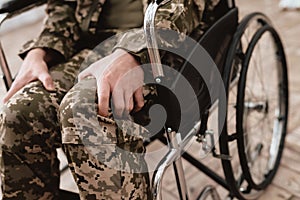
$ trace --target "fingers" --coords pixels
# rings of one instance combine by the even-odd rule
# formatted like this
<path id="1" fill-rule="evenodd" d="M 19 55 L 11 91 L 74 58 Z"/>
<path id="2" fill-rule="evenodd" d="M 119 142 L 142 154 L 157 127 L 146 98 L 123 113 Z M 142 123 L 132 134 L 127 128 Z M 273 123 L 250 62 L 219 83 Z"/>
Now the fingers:
<path id="1" fill-rule="evenodd" d="M 133 96 L 131 94 L 131 98 L 130 96 L 128 106 L 126 106 L 128 115 L 132 110 L 133 110 L 134 106 Z"/>
<path id="2" fill-rule="evenodd" d="M 134 107 L 133 96 L 133 92 L 125 91 L 124 96 L 124 103 L 123 116 L 127 117 L 131 111 L 132 111 Z"/>
<path id="3" fill-rule="evenodd" d="M 125 109 L 125 103 L 124 90 L 121 88 L 115 88 L 112 93 L 113 109 L 112 108 L 114 116 L 117 117 L 121 118 L 123 115 L 123 113 Z"/>
<path id="4" fill-rule="evenodd" d="M 38 78 L 42 83 L 46 90 L 50 91 L 54 91 L 55 89 L 54 85 L 53 80 L 49 73 L 46 72 L 41 74 L 38 77 Z"/>
<path id="5" fill-rule="evenodd" d="M 110 91 L 110 87 L 108 83 L 108 82 L 101 81 L 103 82 L 97 81 L 97 85 L 98 103 L 98 114 L 102 116 L 107 117 L 109 113 L 108 112 L 109 107 Z"/>
<path id="6" fill-rule="evenodd" d="M 143 105 L 144 107 L 143 89 L 144 88 L 140 87 L 134 93 L 129 90 L 122 90 L 122 89 L 114 91 L 112 96 L 113 100 L 113 109 L 114 115 L 116 115 L 118 117 L 123 117 L 127 118 L 129 115 L 131 111 L 136 112 L 142 109 Z M 135 98 L 135 102 L 134 104 L 134 100 Z"/>
<path id="7" fill-rule="evenodd" d="M 16 80 L 17 81 L 14 81 L 11 87 L 4 97 L 3 99 L 3 103 L 5 103 L 18 91 L 24 86 L 28 83 L 24 81 L 20 81 Z"/>
<path id="8" fill-rule="evenodd" d="M 98 86 L 97 84 L 98 90 L 97 88 L 98 100 L 98 114 L 102 116 L 107 117 L 108 115 L 110 96 L 110 86 L 108 82 L 103 80 L 101 81 L 97 81 Z M 123 116 L 124 112 L 126 109 L 126 99 L 124 94 L 124 90 L 120 89 L 116 89 L 112 91 L 113 111 L 114 116 L 117 117 L 121 118 Z M 133 108 L 133 99 L 131 107 Z M 128 109 L 130 107 L 128 103 L 127 105 Z"/>
<path id="9" fill-rule="evenodd" d="M 138 112 L 139 111 L 143 108 L 144 104 L 143 89 L 143 87 L 139 87 L 134 93 L 135 104 L 134 108 L 134 112 Z"/>
<path id="10" fill-rule="evenodd" d="M 3 103 L 5 103 L 16 93 L 27 84 L 32 81 L 36 79 L 36 78 L 28 76 L 27 77 L 19 76 L 21 77 L 17 77 L 15 81 L 13 83 L 11 87 L 3 99 Z M 55 89 L 54 84 L 52 78 L 49 73 L 45 72 L 42 72 L 38 77 L 38 78 L 42 83 L 46 90 L 50 91 L 54 91 Z"/>

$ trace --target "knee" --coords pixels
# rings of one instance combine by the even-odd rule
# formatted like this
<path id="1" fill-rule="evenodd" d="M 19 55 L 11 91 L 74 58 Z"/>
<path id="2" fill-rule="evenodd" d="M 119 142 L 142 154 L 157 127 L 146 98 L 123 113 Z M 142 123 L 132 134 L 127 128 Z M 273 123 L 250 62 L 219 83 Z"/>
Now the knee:
<path id="1" fill-rule="evenodd" d="M 42 123 L 46 119 L 50 119 L 53 121 L 57 121 L 57 110 L 58 106 L 57 101 L 53 95 L 44 92 L 40 87 L 35 85 L 39 83 L 32 82 L 30 85 L 14 95 L 9 101 L 0 108 L 1 117 L 2 119 L 1 123 L 8 124 L 12 123 L 16 126 L 23 126 L 27 124 L 38 122 Z"/>
<path id="2" fill-rule="evenodd" d="M 67 94 L 62 101 L 59 108 L 59 121 L 63 131 L 65 127 L 73 127 L 74 125 L 74 123 L 72 119 L 74 115 L 73 110 L 74 102 L 70 102 L 73 101 L 69 98 L 68 97 L 69 95 Z"/>
<path id="3" fill-rule="evenodd" d="M 79 132 L 82 132 L 82 128 L 84 127 L 85 123 L 85 115 L 83 110 L 79 110 L 78 105 L 79 107 L 80 103 L 78 99 L 73 99 L 73 95 L 71 94 L 72 90 L 71 92 L 67 93 L 61 103 L 59 109 L 59 119 L 61 130 L 62 141 L 63 143 L 69 141 L 77 140 L 75 135 Z"/>

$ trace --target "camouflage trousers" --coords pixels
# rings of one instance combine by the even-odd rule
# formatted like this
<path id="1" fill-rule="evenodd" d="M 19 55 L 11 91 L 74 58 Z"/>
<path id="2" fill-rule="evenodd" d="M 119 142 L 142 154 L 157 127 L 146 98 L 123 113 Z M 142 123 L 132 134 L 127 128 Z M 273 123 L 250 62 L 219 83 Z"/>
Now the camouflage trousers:
<path id="1" fill-rule="evenodd" d="M 61 137 L 61 126 L 63 131 L 72 135 L 74 129 L 72 105 L 80 105 L 86 99 L 71 102 L 72 98 L 68 98 L 76 93 L 88 93 L 87 88 L 80 89 L 80 84 L 76 85 L 68 94 L 63 102 L 61 102 L 65 95 L 73 86 L 81 66 L 89 64 L 82 61 L 89 56 L 90 50 L 83 50 L 67 62 L 50 68 L 51 75 L 55 83 L 56 92 L 47 92 L 39 81 L 30 83 L 13 96 L 0 110 L 1 176 L 3 199 L 26 199 L 30 200 L 39 199 L 59 199 L 59 162 L 57 158 L 56 148 L 62 146 Z M 145 152 L 143 141 L 137 137 L 129 136 L 119 130 L 112 119 L 98 119 L 104 129 L 109 131 L 109 142 L 100 139 L 96 144 L 83 144 L 79 142 L 68 142 L 64 145 L 73 175 L 80 191 L 80 199 L 147 199 L 149 194 L 149 179 L 147 173 L 137 173 L 129 168 L 145 167 L 142 158 L 136 158 L 130 154 L 124 156 L 115 152 L 116 147 L 132 152 Z M 82 118 L 90 116 L 88 110 L 82 110 Z M 109 160 L 115 160 L 117 165 L 112 166 Z M 91 84 L 95 84 L 92 79 L 87 79 Z M 96 60 L 102 56 L 91 56 Z M 127 170 L 121 170 L 126 165 Z M 100 133 L 107 134 L 104 130 Z M 91 106 L 96 105 L 93 101 Z M 59 115 L 59 108 L 62 113 Z M 117 168 L 113 166 L 122 166 Z"/>
<path id="2" fill-rule="evenodd" d="M 60 119 L 62 127 L 62 140 L 70 162 L 69 166 L 75 175 L 75 180 L 79 188 L 81 199 L 150 199 L 150 187 L 146 161 L 144 159 L 145 148 L 143 142 L 142 135 L 147 134 L 147 130 L 135 123 L 128 123 L 128 120 L 114 120 L 111 109 L 108 117 L 104 117 L 97 115 L 96 80 L 92 77 L 88 77 L 75 85 L 67 94 L 64 98 L 60 106 Z M 144 87 L 145 102 L 147 105 L 151 103 L 147 99 L 153 95 L 150 91 L 149 87 Z"/>

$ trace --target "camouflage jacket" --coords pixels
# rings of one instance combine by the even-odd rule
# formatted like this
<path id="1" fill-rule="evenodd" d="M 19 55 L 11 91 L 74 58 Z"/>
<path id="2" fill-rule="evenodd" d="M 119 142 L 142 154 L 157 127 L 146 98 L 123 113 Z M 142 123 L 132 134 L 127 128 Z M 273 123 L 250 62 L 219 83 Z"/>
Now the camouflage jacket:
<path id="1" fill-rule="evenodd" d="M 79 50 L 75 48 L 82 34 L 86 32 L 93 35 L 97 34 L 97 24 L 101 15 L 106 0 L 48 0 L 47 9 L 46 7 L 47 16 L 42 33 L 35 39 L 25 44 L 21 54 L 25 55 L 30 49 L 39 47 L 43 48 L 52 49 L 60 53 L 67 60 Z M 161 7 L 157 13 L 156 18 L 156 26 L 174 30 L 188 35 L 193 29 L 199 25 L 202 15 L 204 9 L 205 1 L 209 1 L 209 5 L 215 4 L 220 0 L 172 0 L 171 2 Z M 123 48 L 135 54 L 139 54 L 146 46 L 142 27 L 136 27 L 123 35 L 115 48 Z M 144 7 L 144 11 L 146 10 L 147 0 L 133 0 L 136 1 L 142 1 Z M 135 35 L 136 39 L 132 40 L 132 35 Z"/>

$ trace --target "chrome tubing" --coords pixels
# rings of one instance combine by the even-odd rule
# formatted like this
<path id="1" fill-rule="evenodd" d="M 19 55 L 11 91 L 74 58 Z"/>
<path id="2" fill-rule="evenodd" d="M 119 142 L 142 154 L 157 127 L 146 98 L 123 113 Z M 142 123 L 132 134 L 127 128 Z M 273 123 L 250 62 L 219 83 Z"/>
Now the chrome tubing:
<path id="1" fill-rule="evenodd" d="M 158 165 L 158 166 L 153 176 L 152 189 L 153 199 L 156 200 L 160 200 L 162 199 L 161 194 L 161 190 L 162 190 L 161 186 L 163 176 L 167 167 L 171 165 L 172 163 L 176 161 L 175 166 L 176 164 L 178 168 L 180 173 L 181 173 L 182 167 L 179 159 L 182 153 L 182 152 L 188 143 L 190 142 L 191 138 L 195 136 L 196 134 L 200 129 L 200 121 L 198 121 L 195 125 L 189 132 L 182 142 L 180 138 L 180 133 L 175 133 L 171 138 L 171 148 Z M 182 194 L 186 194 L 185 183 L 186 182 L 182 182 L 182 190 L 181 188 Z M 179 174 L 180 177 L 183 177 L 183 174 Z"/>
<path id="2" fill-rule="evenodd" d="M 6 58 L 0 40 L 0 67 L 3 74 L 3 79 L 7 90 L 11 87 L 13 80 Z M 9 17 L 9 14 L 7 13 L 5 13 L 0 15 L 0 27 L 4 21 Z"/>
<path id="3" fill-rule="evenodd" d="M 170 149 L 167 154 L 164 158 L 158 165 L 157 170 L 156 168 L 155 172 L 153 176 L 152 187 L 153 200 L 162 200 L 162 179 L 165 172 L 168 166 L 170 166 L 170 163 L 172 163 L 174 159 L 174 157 L 176 158 L 178 153 L 176 149 Z"/>
<path id="4" fill-rule="evenodd" d="M 164 77 L 164 74 L 160 58 L 155 30 L 155 18 L 157 11 L 160 6 L 164 5 L 170 1 L 171 0 L 164 0 L 159 3 L 156 1 L 151 2 L 147 8 L 146 11 L 144 21 L 144 30 L 146 41 L 149 56 L 154 80 L 158 83 L 160 83 L 161 79 L 159 78 Z"/>
<path id="5" fill-rule="evenodd" d="M 188 200 L 188 192 L 185 178 L 184 173 L 184 171 L 181 157 L 179 157 L 173 164 L 173 166 L 175 173 L 177 185 L 179 193 L 179 196 L 181 200 Z M 171 132 L 171 129 L 169 129 L 168 132 L 172 147 L 176 149 L 179 148 L 182 141 L 181 134 L 177 132 Z"/>

